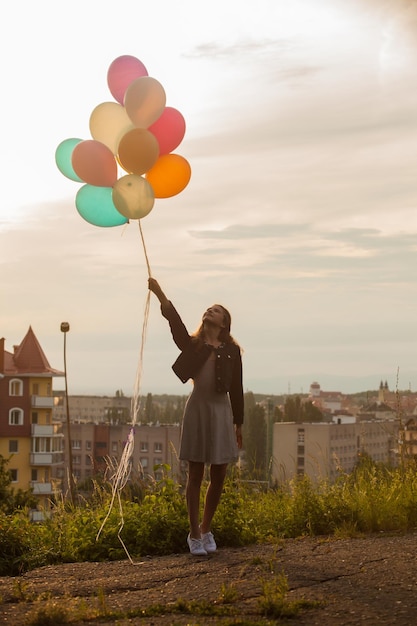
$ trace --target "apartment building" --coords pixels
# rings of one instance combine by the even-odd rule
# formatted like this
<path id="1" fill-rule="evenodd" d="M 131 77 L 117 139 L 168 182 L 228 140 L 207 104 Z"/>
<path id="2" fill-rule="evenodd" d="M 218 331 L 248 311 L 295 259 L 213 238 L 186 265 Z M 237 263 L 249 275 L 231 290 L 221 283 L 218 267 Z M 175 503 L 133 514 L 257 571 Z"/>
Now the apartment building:
<path id="1" fill-rule="evenodd" d="M 38 508 L 31 513 L 33 520 L 42 519 L 45 511 L 49 508 L 50 497 L 59 486 L 53 479 L 53 468 L 63 463 L 63 434 L 58 431 L 58 425 L 54 424 L 52 419 L 54 401 L 52 387 L 53 378 L 64 376 L 64 372 L 59 371 L 51 367 L 31 326 L 19 346 L 13 346 L 13 353 L 5 350 L 5 338 L 0 339 L 0 454 L 9 461 L 8 468 L 12 478 L 12 485 L 15 489 L 30 490 L 38 497 Z"/>
<path id="2" fill-rule="evenodd" d="M 98 423 L 104 422 L 113 423 L 122 422 L 129 423 L 131 410 L 131 398 L 120 394 L 113 396 L 75 395 L 68 395 L 68 411 L 70 416 L 71 422 Z M 55 395 L 53 413 L 54 421 L 66 422 L 67 417 L 67 404 L 65 394 L 62 392 Z"/>
<path id="3" fill-rule="evenodd" d="M 417 410 L 413 415 L 408 417 L 405 422 L 400 428 L 398 440 L 399 446 L 399 452 L 400 458 L 404 461 L 413 460 L 417 460 Z"/>
<path id="4" fill-rule="evenodd" d="M 376 462 L 395 465 L 397 461 L 398 447 L 398 423 L 392 420 L 386 421 L 379 420 L 344 423 L 340 420 L 330 423 L 309 423 L 277 422 L 273 426 L 272 480 L 281 483 L 301 475 L 306 475 L 314 481 L 322 479 L 334 480 L 340 471 L 349 473 L 353 470 L 361 454 L 366 454 Z"/>
<path id="5" fill-rule="evenodd" d="M 180 435 L 180 425 L 137 425 L 133 427 L 128 424 L 121 424 L 117 425 L 104 423 L 71 423 L 70 429 L 72 460 L 72 470 L 76 485 L 82 485 L 86 479 L 100 475 L 109 480 L 118 466 L 131 431 L 133 435 L 133 450 L 130 462 L 133 480 L 148 475 L 158 480 L 164 474 L 161 465 L 169 465 L 169 475 L 176 480 L 183 480 L 184 472 L 181 463 L 178 458 Z M 57 478 L 63 480 L 65 490 L 67 486 L 68 460 L 67 446 L 65 446 L 65 461 L 63 466 L 57 468 Z M 65 434 L 65 425 L 62 429 Z"/>

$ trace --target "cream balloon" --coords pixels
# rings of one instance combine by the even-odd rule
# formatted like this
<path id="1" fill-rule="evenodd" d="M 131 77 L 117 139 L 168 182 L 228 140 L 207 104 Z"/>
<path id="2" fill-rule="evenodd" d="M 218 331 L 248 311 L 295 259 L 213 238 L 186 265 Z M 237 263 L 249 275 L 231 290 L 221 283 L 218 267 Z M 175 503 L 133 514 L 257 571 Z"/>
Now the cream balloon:
<path id="1" fill-rule="evenodd" d="M 107 146 L 111 150 L 114 155 L 117 155 L 120 140 L 126 132 L 134 128 L 134 126 L 125 109 L 122 105 L 114 102 L 105 102 L 98 105 L 93 111 L 90 117 L 89 124 L 90 131 L 93 138 Z"/>
<path id="2" fill-rule="evenodd" d="M 119 213 L 129 219 L 141 219 L 147 215 L 152 210 L 154 203 L 154 194 L 151 186 L 146 179 L 135 174 L 128 174 L 118 179 L 114 185 L 112 195 L 113 203 Z"/>

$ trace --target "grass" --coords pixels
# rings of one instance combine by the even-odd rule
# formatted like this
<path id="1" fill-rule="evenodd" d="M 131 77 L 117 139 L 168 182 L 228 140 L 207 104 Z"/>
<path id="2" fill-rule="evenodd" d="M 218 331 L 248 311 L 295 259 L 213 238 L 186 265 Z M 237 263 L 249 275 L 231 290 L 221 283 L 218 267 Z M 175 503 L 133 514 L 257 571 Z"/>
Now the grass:
<path id="1" fill-rule="evenodd" d="M 197 626 L 209 618 L 220 626 L 263 626 L 293 619 L 300 613 L 317 607 L 319 603 L 291 598 L 285 572 L 277 570 L 277 560 L 273 558 L 266 561 L 256 557 L 246 564 L 242 575 L 256 577 L 259 590 L 250 619 L 241 617 L 241 595 L 236 584 L 221 585 L 214 601 L 189 600 L 181 598 L 172 603 L 133 607 L 125 611 L 110 609 L 103 589 L 90 599 L 59 598 L 29 593 L 24 580 L 17 575 L 34 567 L 67 562 L 103 561 L 126 559 L 126 553 L 118 537 L 119 531 L 131 558 L 138 559 L 143 555 L 171 554 L 183 551 L 188 524 L 186 507 L 181 489 L 170 479 L 166 478 L 142 490 L 140 498 L 122 500 L 123 511 L 117 508 L 109 512 L 109 489 L 97 488 L 93 498 L 77 508 L 65 502 L 55 504 L 54 515 L 42 524 L 32 524 L 24 510 L 8 516 L 0 512 L 0 575 L 14 575 L 13 590 L 8 602 L 30 604 L 32 609 L 23 626 L 56 626 L 84 621 L 93 624 L 105 620 L 114 624 L 135 618 L 152 619 L 167 614 L 172 616 L 172 626 L 183 615 L 191 616 L 188 623 Z M 345 538 L 377 532 L 406 532 L 417 528 L 417 468 L 414 464 L 393 468 L 374 463 L 365 458 L 351 475 L 341 474 L 334 483 L 324 481 L 314 484 L 305 477 L 265 491 L 255 491 L 235 475 L 229 477 L 214 522 L 214 530 L 221 546 L 236 547 L 266 542 L 280 546 L 286 538 L 312 536 Z M 96 533 L 108 516 L 99 538 Z"/>
<path id="2" fill-rule="evenodd" d="M 323 481 L 315 485 L 306 477 L 260 492 L 240 481 L 237 475 L 228 477 L 221 501 L 214 520 L 214 531 L 222 546 L 237 547 L 265 542 L 278 543 L 286 538 L 301 537 L 305 535 L 347 537 L 376 532 L 405 532 L 417 528 L 417 474 L 415 465 L 397 468 L 389 468 L 364 459 L 351 475 L 341 474 L 334 483 Z M 126 558 L 126 550 L 131 559 L 140 559 L 142 555 L 160 555 L 183 552 L 186 548 L 184 538 L 189 530 L 185 500 L 179 486 L 167 478 L 143 490 L 141 501 L 125 498 L 122 502 L 122 510 L 115 506 L 109 515 L 110 495 L 107 489 L 101 488 L 92 499 L 76 507 L 63 503 L 56 503 L 53 516 L 41 524 L 32 524 L 24 510 L 9 516 L 0 512 L 0 575 L 16 575 L 33 568 L 55 563 L 120 560 Z M 105 524 L 97 537 L 104 520 Z"/>
<path id="3" fill-rule="evenodd" d="M 276 619 L 287 618 L 294 618 L 299 614 L 301 610 L 320 606 L 320 602 L 301 600 L 288 600 L 287 596 L 289 591 L 288 580 L 283 571 L 272 578 L 273 579 L 264 580 L 262 584 L 262 593 L 258 601 L 259 608 L 262 615 Z"/>
<path id="4" fill-rule="evenodd" d="M 71 598 L 63 599 L 60 603 L 52 598 L 46 599 L 40 598 L 34 602 L 35 606 L 23 626 L 57 626 L 84 621 L 94 624 L 106 619 L 106 621 L 130 620 L 136 618 L 150 619 L 160 616 L 171 615 L 175 625 L 175 616 L 184 615 L 192 617 L 194 626 L 205 623 L 198 621 L 208 617 L 216 617 L 216 624 L 223 626 L 235 625 L 248 626 L 264 625 L 270 623 L 264 618 L 271 618 L 275 624 L 277 619 L 287 619 L 295 617 L 300 611 L 319 606 L 318 602 L 309 602 L 302 600 L 288 600 L 288 582 L 285 575 L 282 573 L 262 581 L 262 592 L 258 600 L 257 607 L 252 611 L 253 619 L 241 619 L 240 599 L 238 591 L 233 585 L 221 586 L 217 600 L 213 602 L 208 600 L 187 600 L 180 598 L 174 602 L 165 604 L 161 603 L 155 604 L 145 607 L 137 607 L 122 611 L 109 609 L 106 604 L 104 593 L 100 589 L 96 597 L 91 598 L 89 602 L 83 601 L 74 602 Z M 270 566 L 265 564 L 266 569 Z"/>

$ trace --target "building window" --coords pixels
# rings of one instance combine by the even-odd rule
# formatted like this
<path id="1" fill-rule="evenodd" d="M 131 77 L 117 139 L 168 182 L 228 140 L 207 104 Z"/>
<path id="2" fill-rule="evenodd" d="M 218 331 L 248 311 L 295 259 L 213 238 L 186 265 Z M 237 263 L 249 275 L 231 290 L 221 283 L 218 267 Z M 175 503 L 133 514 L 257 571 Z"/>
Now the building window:
<path id="1" fill-rule="evenodd" d="M 22 396 L 23 394 L 23 384 L 21 380 L 17 379 L 11 379 L 9 383 L 9 395 L 12 396 Z"/>
<path id="2" fill-rule="evenodd" d="M 80 465 L 81 463 L 81 456 L 79 455 L 73 455 L 72 457 L 72 461 L 74 465 Z"/>
<path id="3" fill-rule="evenodd" d="M 36 469 L 32 469 L 31 472 L 31 480 L 35 482 L 38 480 L 38 470 Z"/>
<path id="4" fill-rule="evenodd" d="M 92 447 L 92 442 L 90 441 L 86 441 L 85 444 L 85 448 L 87 451 L 91 451 Z"/>
<path id="5" fill-rule="evenodd" d="M 81 449 L 81 440 L 73 440 L 72 439 L 71 444 L 72 449 Z"/>
<path id="6" fill-rule="evenodd" d="M 143 452 L 148 452 L 148 443 L 146 442 L 141 442 L 140 445 L 140 451 Z"/>
<path id="7" fill-rule="evenodd" d="M 142 467 L 142 468 L 146 469 L 148 466 L 148 458 L 144 457 L 143 457 L 141 458 L 140 459 L 140 463 Z"/>
<path id="8" fill-rule="evenodd" d="M 18 470 L 16 469 L 10 469 L 9 472 L 11 478 L 11 482 L 17 482 L 18 480 Z"/>
<path id="9" fill-rule="evenodd" d="M 90 455 L 86 455 L 85 458 L 85 465 L 90 466 L 92 465 L 92 460 Z"/>
<path id="10" fill-rule="evenodd" d="M 162 458 L 154 458 L 154 466 L 157 466 L 162 464 Z"/>
<path id="11" fill-rule="evenodd" d="M 38 424 L 38 412 L 32 412 L 32 424 Z"/>
<path id="12" fill-rule="evenodd" d="M 162 453 L 162 443 L 156 443 L 158 442 L 154 443 L 154 452 L 157 452 Z"/>
<path id="13" fill-rule="evenodd" d="M 37 383 L 33 383 L 32 388 L 32 394 L 35 395 L 39 395 L 39 384 Z"/>
<path id="14" fill-rule="evenodd" d="M 40 453 L 51 452 L 51 438 L 47 437 L 36 437 L 32 439 L 32 452 L 38 452 Z"/>
<path id="15" fill-rule="evenodd" d="M 9 411 L 9 425 L 23 425 L 23 418 L 24 414 L 22 409 L 18 408 L 14 408 Z"/>
<path id="16" fill-rule="evenodd" d="M 111 449 L 112 453 L 117 453 L 118 451 L 118 442 L 113 441 L 111 445 Z"/>
<path id="17" fill-rule="evenodd" d="M 9 453 L 17 453 L 18 451 L 18 440 L 9 440 Z"/>
<path id="18" fill-rule="evenodd" d="M 298 429 L 297 434 L 297 443 L 300 444 L 304 444 L 305 436 L 305 430 L 303 429 Z"/>

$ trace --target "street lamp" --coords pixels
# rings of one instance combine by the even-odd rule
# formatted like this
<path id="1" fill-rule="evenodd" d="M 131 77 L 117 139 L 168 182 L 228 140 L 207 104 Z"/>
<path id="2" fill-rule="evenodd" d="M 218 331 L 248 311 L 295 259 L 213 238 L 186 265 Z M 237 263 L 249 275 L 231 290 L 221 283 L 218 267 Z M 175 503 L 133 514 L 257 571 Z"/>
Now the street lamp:
<path id="1" fill-rule="evenodd" d="M 68 322 L 62 322 L 60 327 L 61 331 L 64 335 L 64 365 L 65 387 L 66 413 L 67 438 L 68 442 L 67 444 L 68 458 L 68 481 L 71 501 L 73 505 L 75 501 L 74 494 L 74 479 L 73 474 L 72 451 L 71 433 L 70 422 L 69 404 L 68 389 L 67 376 L 66 353 L 66 336 L 70 329 L 70 326 Z"/>

